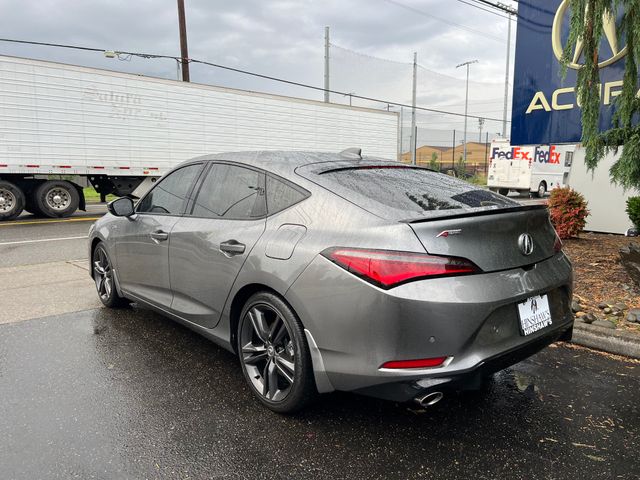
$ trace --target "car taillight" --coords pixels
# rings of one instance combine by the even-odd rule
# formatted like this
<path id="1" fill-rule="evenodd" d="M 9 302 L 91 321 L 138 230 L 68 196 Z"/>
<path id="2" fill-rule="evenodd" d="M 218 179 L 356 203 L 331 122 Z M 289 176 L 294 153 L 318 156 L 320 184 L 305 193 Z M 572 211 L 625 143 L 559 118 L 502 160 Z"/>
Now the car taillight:
<path id="1" fill-rule="evenodd" d="M 558 235 L 556 233 L 556 237 L 555 239 L 553 248 L 555 253 L 557 253 L 561 251 L 563 246 L 562 242 Z"/>
<path id="2" fill-rule="evenodd" d="M 433 358 L 411 360 L 389 361 L 384 363 L 380 368 L 395 369 L 429 368 L 439 367 L 444 364 L 448 357 L 437 357 Z"/>
<path id="3" fill-rule="evenodd" d="M 335 247 L 325 250 L 322 255 L 348 271 L 373 284 L 386 289 L 391 288 L 405 282 L 422 278 L 450 276 L 481 272 L 479 268 L 468 260 L 455 257 L 448 257 L 408 252 Z"/>

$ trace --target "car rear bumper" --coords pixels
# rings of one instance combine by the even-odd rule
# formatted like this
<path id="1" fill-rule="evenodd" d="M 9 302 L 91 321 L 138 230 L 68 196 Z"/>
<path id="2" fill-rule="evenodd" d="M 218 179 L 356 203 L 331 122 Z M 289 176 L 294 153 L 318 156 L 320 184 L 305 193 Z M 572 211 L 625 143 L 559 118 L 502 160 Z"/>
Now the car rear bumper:
<path id="1" fill-rule="evenodd" d="M 393 401 L 406 402 L 423 397 L 430 393 L 479 389 L 486 377 L 494 373 L 509 367 L 526 359 L 558 340 L 570 341 L 573 330 L 573 323 L 557 328 L 534 340 L 482 361 L 471 370 L 452 372 L 443 376 L 435 375 L 414 380 L 404 380 L 396 382 L 381 384 L 354 390 L 358 393 Z"/>
<path id="2" fill-rule="evenodd" d="M 314 339 L 322 362 L 324 376 L 335 390 L 354 391 L 394 400 L 406 400 L 440 385 L 451 387 L 472 385 L 478 377 L 500 364 L 511 365 L 558 339 L 572 335 L 573 317 L 570 308 L 572 289 L 572 274 L 570 262 L 562 253 L 532 266 L 483 274 L 416 281 L 388 290 L 382 290 L 367 283 L 321 257 L 317 257 L 286 293 L 286 297 Z M 539 294 L 548 294 L 553 324 L 526 337 L 520 331 L 517 303 Z M 393 370 L 380 368 L 387 361 L 430 358 L 453 357 L 450 361 L 438 368 Z M 314 371 L 318 369 L 314 358 Z"/>

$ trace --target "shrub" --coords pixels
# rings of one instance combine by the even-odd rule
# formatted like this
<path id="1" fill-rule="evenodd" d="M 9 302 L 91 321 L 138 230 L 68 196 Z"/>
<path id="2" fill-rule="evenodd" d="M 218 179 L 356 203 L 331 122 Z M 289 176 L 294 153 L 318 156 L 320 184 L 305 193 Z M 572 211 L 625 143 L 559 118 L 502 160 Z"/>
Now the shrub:
<path id="1" fill-rule="evenodd" d="M 636 229 L 640 229 L 640 196 L 634 196 L 636 197 L 631 197 L 626 201 L 627 206 L 626 211 L 631 221 Z"/>
<path id="2" fill-rule="evenodd" d="M 432 170 L 436 171 L 440 171 L 440 166 L 438 160 L 438 156 L 436 152 L 432 152 L 431 158 L 429 162 L 429 168 Z"/>
<path id="3" fill-rule="evenodd" d="M 551 192 L 548 204 L 551 220 L 557 232 L 561 239 L 565 239 L 575 237 L 583 230 L 586 223 L 586 218 L 589 214 L 586 201 L 582 195 L 569 187 L 554 188 Z"/>

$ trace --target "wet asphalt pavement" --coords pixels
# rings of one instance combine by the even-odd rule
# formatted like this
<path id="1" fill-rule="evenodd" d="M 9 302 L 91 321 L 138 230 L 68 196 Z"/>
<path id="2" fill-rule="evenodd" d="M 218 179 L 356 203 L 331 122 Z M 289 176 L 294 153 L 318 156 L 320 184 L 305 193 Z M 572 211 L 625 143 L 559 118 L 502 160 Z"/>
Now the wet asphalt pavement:
<path id="1" fill-rule="evenodd" d="M 326 478 L 549 479 L 587 479 L 640 478 L 640 365 L 557 345 L 498 375 L 482 392 L 452 395 L 427 411 L 349 394 L 328 394 L 306 411 L 290 418 L 269 412 L 251 398 L 234 356 L 185 328 L 148 311 L 98 309 L 0 326 L 0 467 L 2 479 L 69 478 Z"/>

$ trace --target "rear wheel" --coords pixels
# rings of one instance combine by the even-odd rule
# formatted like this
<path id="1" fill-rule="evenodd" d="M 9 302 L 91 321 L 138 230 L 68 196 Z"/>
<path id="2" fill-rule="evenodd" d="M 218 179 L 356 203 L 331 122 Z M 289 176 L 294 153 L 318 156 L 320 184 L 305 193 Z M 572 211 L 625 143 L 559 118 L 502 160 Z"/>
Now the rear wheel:
<path id="1" fill-rule="evenodd" d="M 263 405 L 277 413 L 291 413 L 301 409 L 317 395 L 313 374 L 309 350 L 302 326 L 292 309 L 279 297 L 269 292 L 258 292 L 248 300 L 242 311 L 238 327 L 238 350 L 244 376 L 253 392 Z"/>
<path id="2" fill-rule="evenodd" d="M 546 182 L 542 181 L 539 185 L 536 194 L 538 198 L 542 198 L 545 196 L 547 189 L 547 187 Z"/>
<path id="3" fill-rule="evenodd" d="M 0 180 L 0 220 L 10 220 L 14 219 L 20 215 L 24 209 L 25 203 L 25 196 L 21 189 L 12 183 L 7 181 Z"/>
<path id="4" fill-rule="evenodd" d="M 507 196 L 509 192 L 509 189 L 505 188 L 499 188 L 498 191 L 498 193 L 504 196 Z"/>
<path id="5" fill-rule="evenodd" d="M 102 243 L 98 243 L 93 252 L 92 258 L 93 276 L 96 286 L 97 292 L 102 303 L 109 308 L 120 308 L 128 305 L 128 301 L 124 298 L 118 295 L 117 289 L 115 285 L 115 280 L 113 266 L 104 246 Z"/>
<path id="6" fill-rule="evenodd" d="M 66 181 L 53 180 L 51 181 L 46 181 L 35 190 L 35 204 L 44 216 L 55 218 L 56 217 L 67 217 L 73 214 L 78 208 L 80 199 L 79 194 L 74 185 Z"/>

